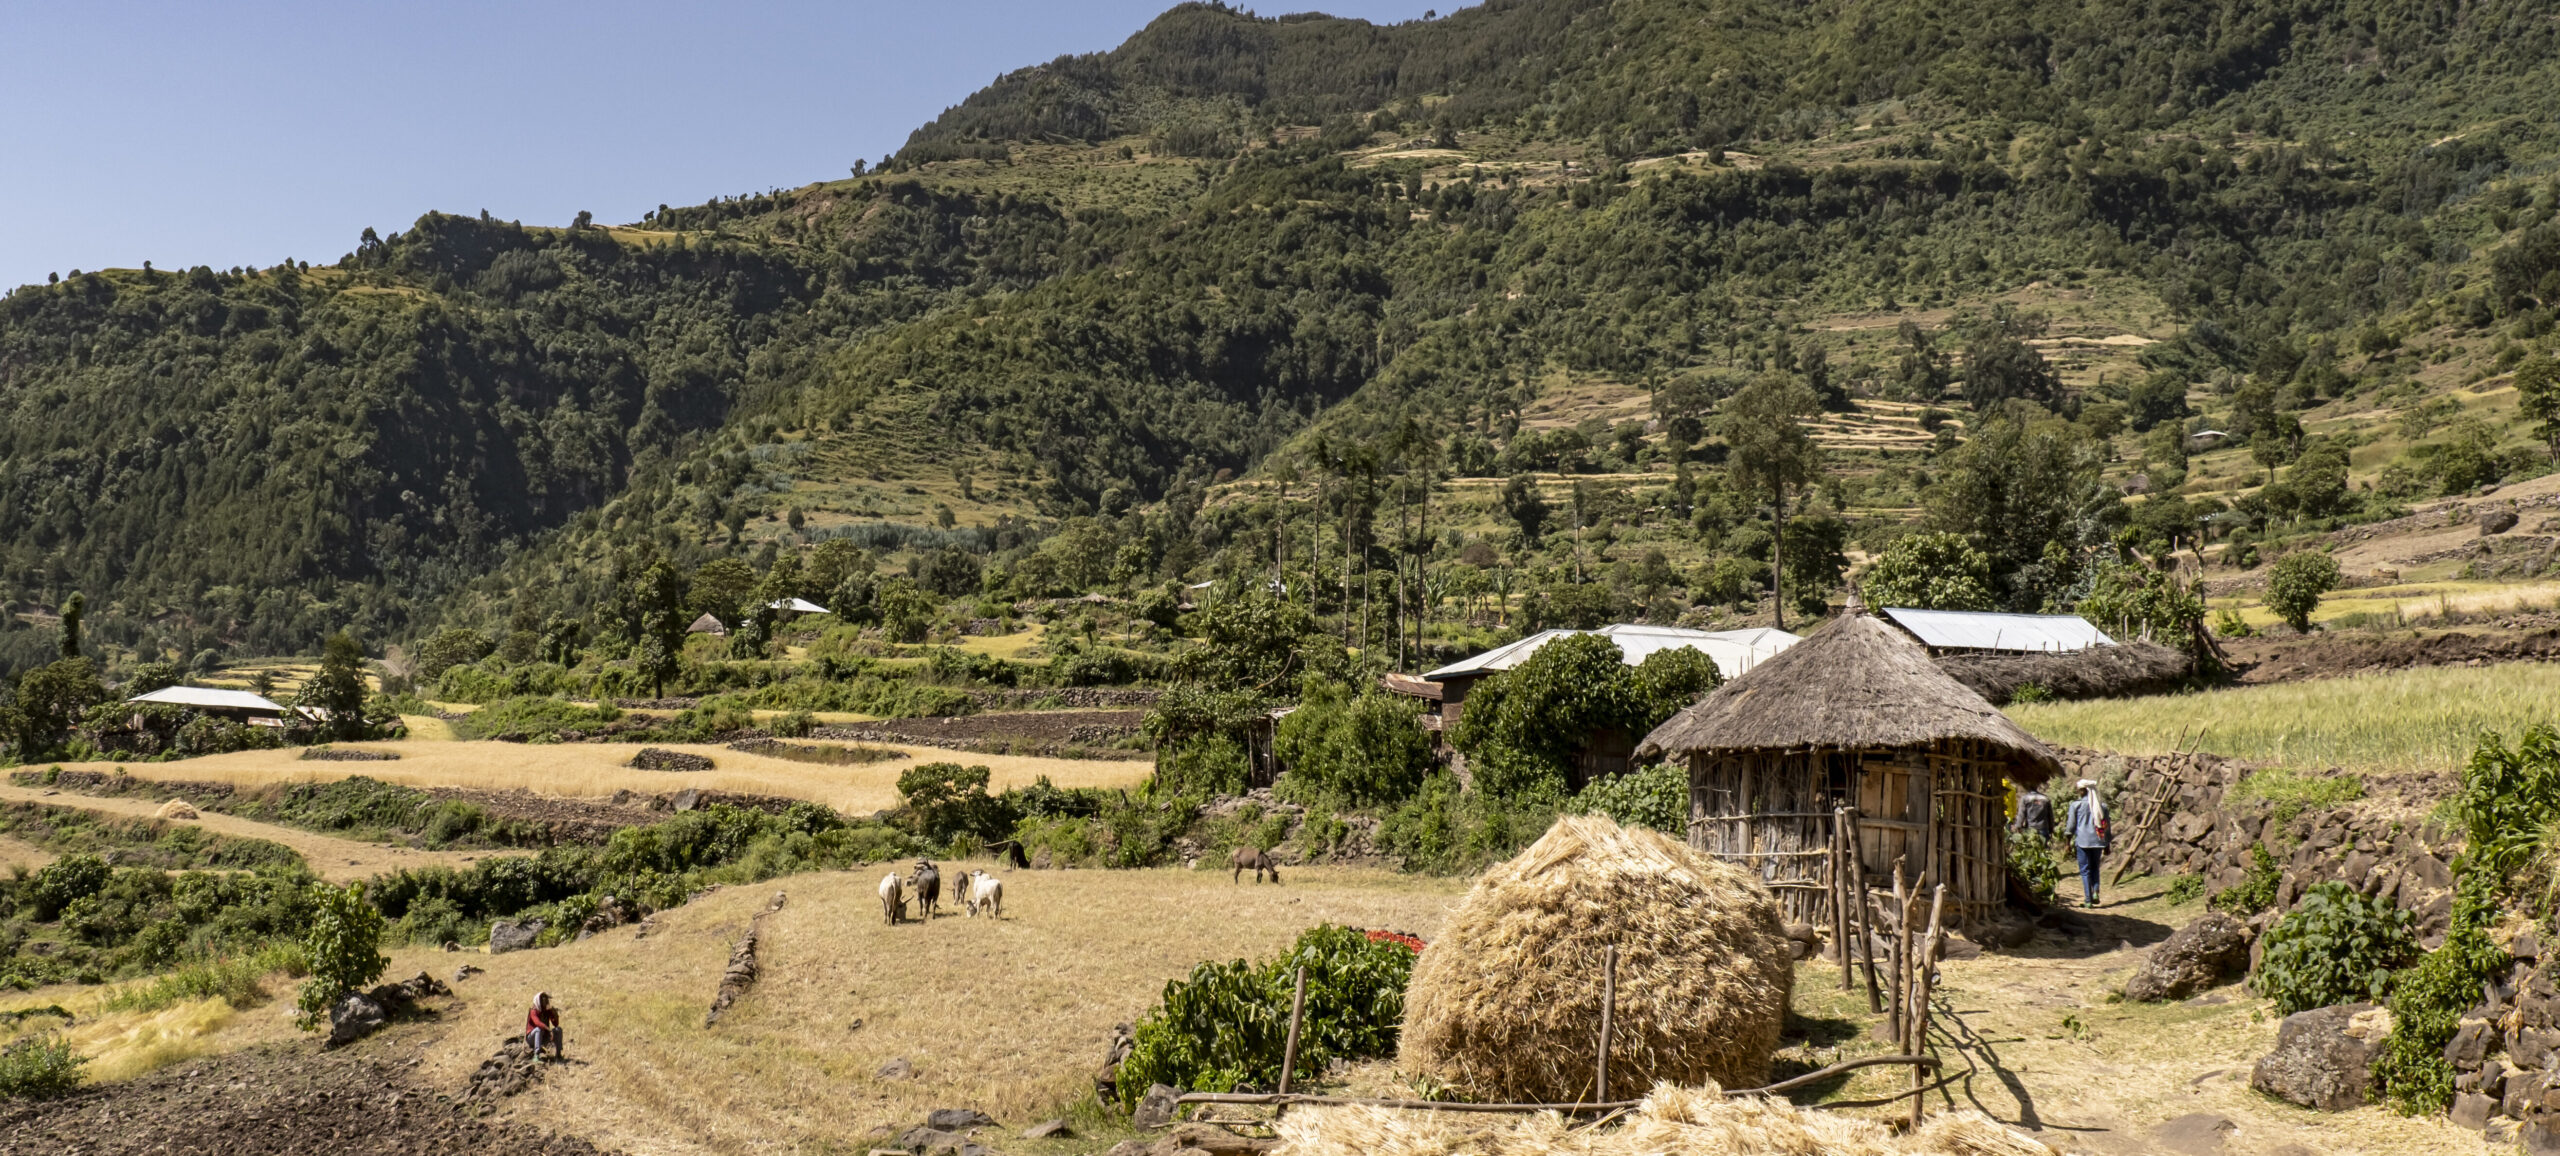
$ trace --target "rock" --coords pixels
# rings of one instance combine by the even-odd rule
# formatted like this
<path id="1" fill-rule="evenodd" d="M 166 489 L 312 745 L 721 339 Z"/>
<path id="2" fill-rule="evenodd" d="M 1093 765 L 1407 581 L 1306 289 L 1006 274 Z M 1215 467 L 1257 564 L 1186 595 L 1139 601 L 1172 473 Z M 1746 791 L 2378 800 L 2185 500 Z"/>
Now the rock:
<path id="1" fill-rule="evenodd" d="M 1133 1113 L 1132 1123 L 1143 1131 L 1170 1124 L 1178 1104 L 1179 1090 L 1163 1084 L 1154 1084 L 1149 1087 Z"/>
<path id="2" fill-rule="evenodd" d="M 974 1109 L 947 1109 L 936 1109 L 928 1114 L 925 1126 L 946 1131 L 959 1132 L 970 1128 L 996 1126 L 998 1122 L 993 1117 Z"/>
<path id="3" fill-rule="evenodd" d="M 644 747 L 631 758 L 627 765 L 636 769 L 677 772 L 696 772 L 716 769 L 712 758 L 691 753 Z M 679 802 L 677 810 L 691 809 Z"/>
<path id="4" fill-rule="evenodd" d="M 2527 1156 L 2560 1156 L 2560 1118 L 2538 1115 L 2534 1118 L 2523 1121 L 2517 1132 L 2517 1138 Z"/>
<path id="5" fill-rule="evenodd" d="M 2151 951 L 2142 968 L 2127 982 L 2126 998 L 2144 1002 L 2161 1002 L 2183 999 L 2213 985 L 2248 964 L 2251 941 L 2245 926 L 2229 915 L 2211 911 L 2178 930 Z"/>
<path id="6" fill-rule="evenodd" d="M 2530 1111 L 2530 1105 L 2537 1095 L 2536 1090 L 2541 1082 L 2542 1073 L 2528 1070 L 2511 1073 L 2501 1099 L 2500 1113 L 2509 1118 L 2521 1118 Z"/>
<path id="7" fill-rule="evenodd" d="M 905 1080 L 915 1078 L 916 1072 L 911 1062 L 902 1056 L 889 1061 L 876 1071 L 875 1078 L 881 1080 Z"/>
<path id="8" fill-rule="evenodd" d="M 1279 1141 L 1245 1137 L 1217 1126 L 1194 1123 L 1181 1125 L 1149 1147 L 1150 1156 L 1252 1156 L 1273 1151 L 1278 1145 Z"/>
<path id="9" fill-rule="evenodd" d="M 492 955 L 501 954 L 533 948 L 546 925 L 540 919 L 529 919 L 524 921 L 498 920 L 492 924 L 489 949 Z"/>
<path id="10" fill-rule="evenodd" d="M 2487 511 L 2480 514 L 2478 520 L 2479 533 L 2483 536 L 2495 536 L 2511 530 L 2520 521 L 2514 510 L 2501 508 Z"/>
<path id="11" fill-rule="evenodd" d="M 1074 1136 L 1064 1118 L 1055 1118 L 1032 1126 L 1021 1133 L 1022 1138 L 1030 1140 L 1053 1138 L 1068 1139 Z"/>
<path id="12" fill-rule="evenodd" d="M 672 810 L 680 812 L 691 811 L 701 805 L 702 792 L 697 789 L 687 789 L 676 794 L 672 801 Z"/>
<path id="13" fill-rule="evenodd" d="M 2362 1014 L 2380 1009 L 2362 1003 L 2307 1010 L 2283 1019 L 2276 1048 L 2256 1063 L 2250 1086 L 2302 1106 L 2337 1111 L 2364 1104 L 2371 1080 L 2371 1066 L 2383 1043 L 2381 1035 L 2371 1033 L 2372 1020 L 2364 1020 L 2362 1034 L 2373 1034 L 2370 1040 L 2348 1032 Z"/>
<path id="14" fill-rule="evenodd" d="M 452 982 L 461 983 L 473 976 L 484 973 L 484 969 L 465 963 L 456 970 Z"/>
<path id="15" fill-rule="evenodd" d="M 994 1156 L 993 1152 L 962 1134 L 925 1125 L 917 1125 L 900 1134 L 895 1142 L 899 1149 L 917 1156 L 934 1156 L 941 1153 L 950 1156 Z"/>
<path id="16" fill-rule="evenodd" d="M 2167 1150 L 2192 1156 L 2215 1156 L 2220 1153 L 2228 1136 L 2237 1126 L 2226 1116 L 2209 1113 L 2191 1113 L 2163 1123 L 2154 1129 L 2155 1138 Z"/>
<path id="17" fill-rule="evenodd" d="M 367 997 L 395 1016 L 414 1011 L 418 1001 L 434 996 L 451 996 L 451 990 L 445 984 L 422 972 L 412 978 L 395 983 L 379 985 L 366 993 Z"/>
<path id="18" fill-rule="evenodd" d="M 2489 1096 L 2467 1093 L 2457 1094 L 2449 1114 L 2451 1122 L 2457 1127 L 2477 1131 L 2485 1127 L 2489 1119 L 2497 1110 L 2498 1102 Z"/>
<path id="19" fill-rule="evenodd" d="M 2495 1025 L 2487 1020 L 2466 1017 L 2462 1020 L 2453 1038 L 2447 1043 L 2443 1054 L 2447 1062 L 2458 1070 L 2477 1069 L 2486 1058 L 2489 1043 L 2495 1038 Z"/>
<path id="20" fill-rule="evenodd" d="M 355 1042 L 380 1029 L 388 1018 L 381 1005 L 361 994 L 349 994 L 330 1008 L 331 1029 L 324 1047 L 337 1048 Z"/>
<path id="21" fill-rule="evenodd" d="M 2508 952 L 2511 957 L 2521 960 L 2535 960 L 2538 956 L 2538 936 L 2534 928 L 2528 927 L 2518 933 L 2508 946 Z"/>

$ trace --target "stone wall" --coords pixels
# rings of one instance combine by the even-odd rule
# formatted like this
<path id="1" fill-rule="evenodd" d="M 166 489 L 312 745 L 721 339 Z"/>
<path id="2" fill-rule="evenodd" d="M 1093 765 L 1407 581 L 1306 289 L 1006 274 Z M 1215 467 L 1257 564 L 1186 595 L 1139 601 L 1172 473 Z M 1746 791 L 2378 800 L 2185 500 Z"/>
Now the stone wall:
<path id="1" fill-rule="evenodd" d="M 2064 750 L 2065 775 L 2049 786 L 2058 816 L 2074 794 L 2072 784 L 2082 778 L 2121 783 L 2108 798 L 2116 852 L 2130 855 L 2133 870 L 2158 875 L 2198 874 L 2213 892 L 2243 883 L 2253 860 L 2251 849 L 2263 843 L 2282 870 L 2275 910 L 2284 911 L 2315 884 L 2335 879 L 2412 912 L 2427 946 L 2436 946 L 2449 925 L 2452 901 L 2450 861 L 2459 849 L 2459 836 L 2425 816 L 2450 785 L 2440 778 L 2403 778 L 2368 784 L 2368 797 L 2336 806 L 2303 808 L 2288 816 L 2266 798 L 2233 797 L 2233 790 L 2256 765 L 2207 753 L 2132 757 L 2090 750 Z M 2148 836 L 2136 832 L 2163 781 L 2168 784 L 2167 804 Z"/>

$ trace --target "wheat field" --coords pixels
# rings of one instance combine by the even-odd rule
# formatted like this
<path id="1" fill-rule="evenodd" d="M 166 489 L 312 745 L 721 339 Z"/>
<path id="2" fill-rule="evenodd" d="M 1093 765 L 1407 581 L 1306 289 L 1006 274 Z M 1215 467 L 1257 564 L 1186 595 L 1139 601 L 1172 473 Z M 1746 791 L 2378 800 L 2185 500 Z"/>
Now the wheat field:
<path id="1" fill-rule="evenodd" d="M 2136 698 L 2011 705 L 2005 713 L 2046 742 L 2140 754 L 2163 753 L 2177 746 L 2304 769 L 2335 766 L 2366 773 L 2386 774 L 2438 772 L 2463 766 L 2482 732 L 2501 732 L 2509 742 L 2535 722 L 2560 724 L 2560 663 L 2510 663 L 2480 667 L 2441 667 Z"/>
<path id="2" fill-rule="evenodd" d="M 908 758 L 858 766 L 828 766 L 760 756 L 717 745 L 664 745 L 714 759 L 717 769 L 706 772 L 639 771 L 625 765 L 642 744 L 590 743 L 536 744 L 415 739 L 395 742 L 338 744 L 343 747 L 390 751 L 401 755 L 397 761 L 336 762 L 300 760 L 298 750 L 249 751 L 126 768 L 136 775 L 169 780 L 211 780 L 246 787 L 295 782 L 328 781 L 359 775 L 408 786 L 525 791 L 563 797 L 604 797 L 622 790 L 655 795 L 693 788 L 811 800 L 855 816 L 899 806 L 896 782 L 902 771 L 928 761 L 988 766 L 991 790 L 1028 785 L 1044 775 L 1059 787 L 1131 787 L 1153 771 L 1150 761 L 1048 758 L 970 753 L 918 746 L 892 746 Z"/>

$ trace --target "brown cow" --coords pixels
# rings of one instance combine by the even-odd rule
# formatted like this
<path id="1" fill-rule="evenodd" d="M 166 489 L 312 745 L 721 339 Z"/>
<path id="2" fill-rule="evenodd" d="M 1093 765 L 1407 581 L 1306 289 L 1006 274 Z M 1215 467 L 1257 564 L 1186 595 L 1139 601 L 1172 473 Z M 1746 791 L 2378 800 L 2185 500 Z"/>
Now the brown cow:
<path id="1" fill-rule="evenodd" d="M 1257 883 L 1261 882 L 1266 872 L 1273 884 L 1281 883 L 1276 861 L 1266 850 L 1249 847 L 1239 847 L 1231 853 L 1231 883 L 1239 883 L 1242 870 L 1251 869 L 1256 873 Z"/>

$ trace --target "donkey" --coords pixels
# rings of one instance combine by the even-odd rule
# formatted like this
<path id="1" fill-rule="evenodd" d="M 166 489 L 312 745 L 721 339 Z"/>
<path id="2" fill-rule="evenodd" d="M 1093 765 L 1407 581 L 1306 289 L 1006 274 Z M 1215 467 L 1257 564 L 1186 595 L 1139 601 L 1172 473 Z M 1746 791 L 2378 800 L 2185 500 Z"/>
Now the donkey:
<path id="1" fill-rule="evenodd" d="M 1238 847 L 1231 854 L 1231 883 L 1239 883 L 1242 870 L 1251 869 L 1256 873 L 1257 883 L 1261 882 L 1266 872 L 1272 884 L 1280 884 L 1280 879 L 1276 861 L 1266 850 L 1250 847 Z"/>
<path id="2" fill-rule="evenodd" d="M 915 893 L 919 920 L 929 922 L 934 917 L 940 899 L 941 877 L 935 864 L 928 859 L 918 859 L 909 880 Z"/>

